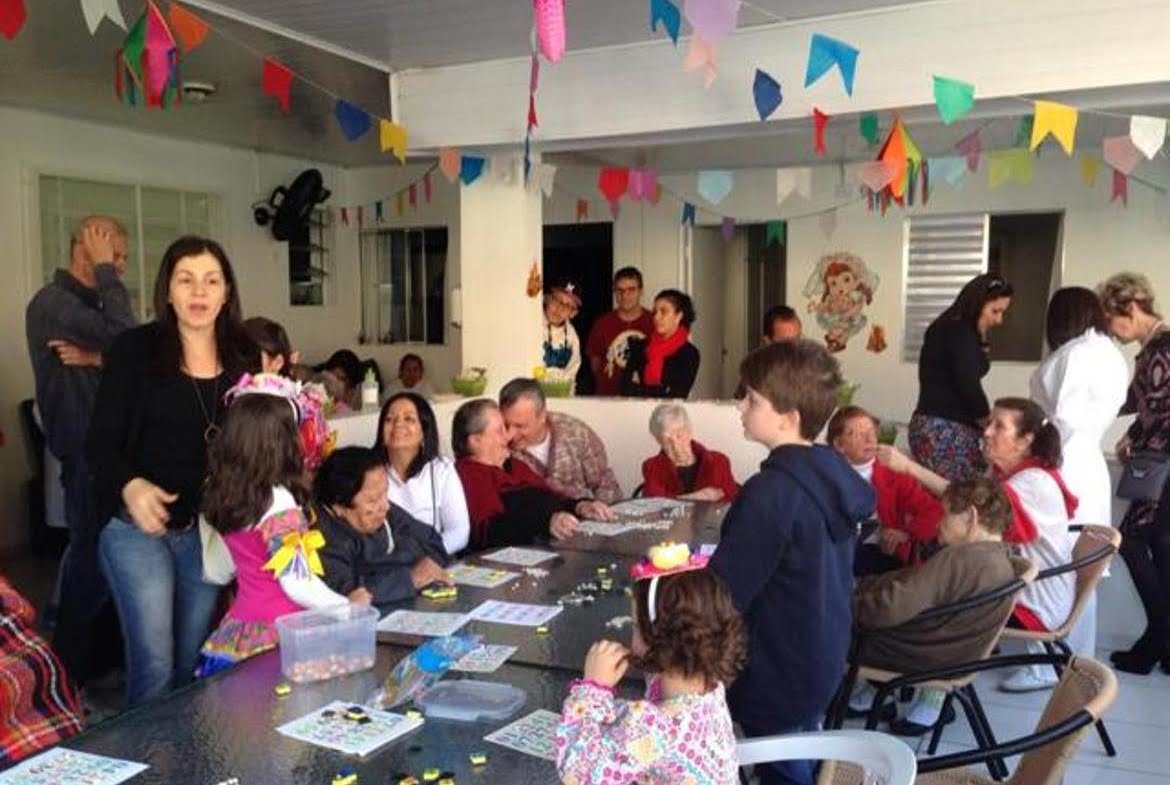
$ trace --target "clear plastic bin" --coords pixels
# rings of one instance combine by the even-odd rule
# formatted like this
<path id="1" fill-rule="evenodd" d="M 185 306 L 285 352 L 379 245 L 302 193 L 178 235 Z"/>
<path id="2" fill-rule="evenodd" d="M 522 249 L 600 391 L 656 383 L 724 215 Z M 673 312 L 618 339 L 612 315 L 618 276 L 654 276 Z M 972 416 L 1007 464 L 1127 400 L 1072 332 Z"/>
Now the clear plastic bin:
<path id="1" fill-rule="evenodd" d="M 527 699 L 526 692 L 512 685 L 501 683 L 460 679 L 440 682 L 420 696 L 415 701 L 428 717 L 474 722 L 480 720 L 501 720 L 509 718 L 523 706 Z"/>
<path id="2" fill-rule="evenodd" d="M 285 677 L 295 682 L 308 682 L 326 679 L 372 668 L 375 662 L 375 627 L 380 614 L 374 608 L 350 604 L 327 609 L 304 611 L 279 617 L 275 622 L 279 634 L 281 655 L 281 670 Z"/>

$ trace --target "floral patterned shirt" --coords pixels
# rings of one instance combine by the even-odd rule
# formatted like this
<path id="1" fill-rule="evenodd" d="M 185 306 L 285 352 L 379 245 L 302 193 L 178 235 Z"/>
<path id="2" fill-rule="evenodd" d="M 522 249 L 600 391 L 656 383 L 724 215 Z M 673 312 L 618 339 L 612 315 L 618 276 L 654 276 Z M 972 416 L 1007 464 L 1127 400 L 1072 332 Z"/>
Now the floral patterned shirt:
<path id="1" fill-rule="evenodd" d="M 619 785 L 638 784 L 738 785 L 738 770 L 735 736 L 722 684 L 704 694 L 661 699 L 660 681 L 652 677 L 648 682 L 646 699 L 629 701 L 615 698 L 610 691 L 589 683 L 575 683 L 565 701 L 555 740 L 558 772 L 564 785 Z"/>

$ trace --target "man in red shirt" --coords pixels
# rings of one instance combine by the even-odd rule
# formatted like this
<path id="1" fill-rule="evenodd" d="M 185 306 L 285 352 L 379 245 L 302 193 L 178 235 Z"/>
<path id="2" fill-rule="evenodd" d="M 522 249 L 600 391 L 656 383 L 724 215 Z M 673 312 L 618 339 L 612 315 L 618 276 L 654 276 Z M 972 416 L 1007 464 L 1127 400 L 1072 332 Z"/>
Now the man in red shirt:
<path id="1" fill-rule="evenodd" d="M 598 318 L 591 329 L 586 346 L 586 351 L 595 383 L 595 394 L 599 396 L 620 396 L 621 377 L 627 358 L 627 343 L 632 338 L 645 338 L 653 333 L 652 313 L 641 305 L 643 279 L 639 270 L 633 267 L 623 267 L 615 273 L 613 281 L 615 309 Z"/>

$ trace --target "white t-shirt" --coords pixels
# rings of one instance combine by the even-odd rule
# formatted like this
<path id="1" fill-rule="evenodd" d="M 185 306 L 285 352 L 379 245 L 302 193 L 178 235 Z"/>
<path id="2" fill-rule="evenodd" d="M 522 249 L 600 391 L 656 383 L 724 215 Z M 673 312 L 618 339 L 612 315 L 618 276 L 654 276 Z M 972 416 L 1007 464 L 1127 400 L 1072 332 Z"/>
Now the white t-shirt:
<path id="1" fill-rule="evenodd" d="M 545 467 L 548 467 L 551 448 L 552 433 L 550 428 L 547 433 L 545 439 L 540 443 L 528 446 L 525 450 Z"/>
<path id="2" fill-rule="evenodd" d="M 1071 561 L 1075 537 L 1069 530 L 1070 518 L 1067 511 L 1064 495 L 1056 481 L 1043 469 L 1027 468 L 1011 476 L 1007 482 L 1036 526 L 1038 536 L 1032 542 L 1012 545 L 1018 554 L 1028 559 L 1041 571 L 1066 564 Z M 1058 576 L 1035 581 L 1020 594 L 1020 603 L 1035 613 L 1049 630 L 1054 630 L 1065 622 L 1072 607 L 1075 593 L 1075 572 L 1068 572 Z"/>
<path id="3" fill-rule="evenodd" d="M 388 469 L 389 480 L 388 495 L 390 502 L 403 509 L 416 519 L 437 529 L 441 536 L 447 553 L 453 555 L 467 547 L 470 533 L 470 521 L 463 486 L 456 472 L 453 461 L 440 455 L 430 462 L 415 476 L 404 482 L 393 468 Z"/>

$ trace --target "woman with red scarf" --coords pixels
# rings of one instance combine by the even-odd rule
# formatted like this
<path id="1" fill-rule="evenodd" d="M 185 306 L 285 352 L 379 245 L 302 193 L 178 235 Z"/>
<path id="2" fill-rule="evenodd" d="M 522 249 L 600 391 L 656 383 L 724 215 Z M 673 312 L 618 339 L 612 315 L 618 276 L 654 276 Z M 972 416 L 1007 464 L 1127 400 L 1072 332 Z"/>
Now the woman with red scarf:
<path id="1" fill-rule="evenodd" d="M 983 433 L 983 454 L 990 466 L 992 475 L 1003 484 L 1013 508 L 1013 522 L 1003 538 L 1022 556 L 1029 559 L 1042 571 L 1071 562 L 1074 539 L 1068 528 L 1078 503 L 1058 471 L 1062 461 L 1061 440 L 1058 430 L 1035 402 L 1022 398 L 1002 398 L 995 402 Z M 1066 573 L 1032 583 L 1023 591 L 1010 624 L 1032 630 L 1054 629 L 1065 621 L 1072 608 L 1075 592 L 1075 573 Z M 892 469 L 910 474 L 935 494 L 941 496 L 950 482 L 889 447 L 879 447 L 878 460 Z M 1006 691 L 1020 692 L 1049 688 L 1057 682 L 1051 668 L 1031 665 L 1012 674 L 999 686 Z"/>
<path id="2" fill-rule="evenodd" d="M 471 527 L 469 548 L 474 550 L 511 545 L 526 545 L 545 538 L 565 539 L 577 530 L 578 516 L 600 520 L 613 517 L 605 504 L 591 499 L 573 500 L 551 489 L 543 478 L 521 461 L 510 457 L 508 432 L 497 404 L 489 399 L 476 399 L 463 404 L 455 413 L 452 426 L 452 445 L 456 460 L 455 469 L 461 480 L 466 498 Z"/>
<path id="3" fill-rule="evenodd" d="M 653 313 L 654 333 L 645 340 L 630 339 L 628 346 L 628 360 L 622 381 L 622 395 L 657 398 L 687 398 L 696 377 L 700 361 L 699 351 L 689 340 L 689 329 L 696 317 L 692 300 L 687 294 L 675 289 L 667 289 L 658 293 L 655 299 Z"/>

